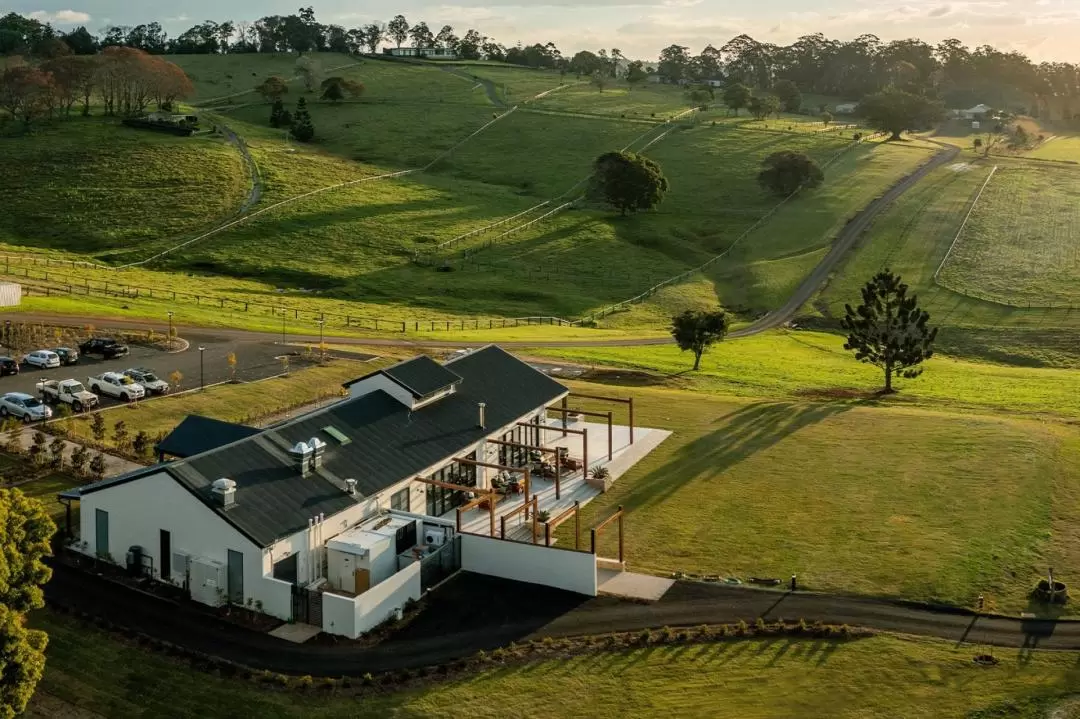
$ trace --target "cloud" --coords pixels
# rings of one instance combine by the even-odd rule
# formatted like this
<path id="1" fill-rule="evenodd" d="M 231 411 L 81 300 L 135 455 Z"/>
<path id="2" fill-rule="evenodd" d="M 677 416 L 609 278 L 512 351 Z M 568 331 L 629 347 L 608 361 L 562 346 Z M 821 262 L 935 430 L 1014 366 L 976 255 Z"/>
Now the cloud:
<path id="1" fill-rule="evenodd" d="M 91 16 L 84 12 L 68 9 L 51 12 L 40 10 L 29 13 L 29 17 L 41 22 L 65 24 L 85 24 L 91 20 Z"/>

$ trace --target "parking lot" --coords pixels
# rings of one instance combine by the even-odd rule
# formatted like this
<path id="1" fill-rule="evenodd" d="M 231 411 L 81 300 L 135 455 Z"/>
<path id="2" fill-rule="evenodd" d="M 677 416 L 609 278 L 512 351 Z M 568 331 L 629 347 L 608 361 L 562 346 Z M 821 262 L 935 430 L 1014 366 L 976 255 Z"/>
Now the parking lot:
<path id="1" fill-rule="evenodd" d="M 283 371 L 281 356 L 286 353 L 281 346 L 271 342 L 242 341 L 206 333 L 184 336 L 190 345 L 186 351 L 174 353 L 143 346 L 131 345 L 129 355 L 105 361 L 99 356 L 80 356 L 77 364 L 53 369 L 43 369 L 23 364 L 18 375 L 0 377 L 0 393 L 21 392 L 38 395 L 36 384 L 43 379 L 58 380 L 75 379 L 87 385 L 88 378 L 109 371 L 121 372 L 130 368 L 143 367 L 152 370 L 161 379 L 171 383 L 168 376 L 178 370 L 183 376 L 179 389 L 189 389 L 229 380 L 232 375 L 227 359 L 230 353 L 236 353 L 235 378 L 242 381 L 252 381 L 279 374 Z M 297 353 L 295 347 L 290 347 L 289 369 L 297 369 L 313 361 L 304 353 Z M 122 404 L 119 400 L 101 395 L 101 407 L 107 407 Z M 0 348 L 0 356 L 8 353 L 8 348 Z"/>

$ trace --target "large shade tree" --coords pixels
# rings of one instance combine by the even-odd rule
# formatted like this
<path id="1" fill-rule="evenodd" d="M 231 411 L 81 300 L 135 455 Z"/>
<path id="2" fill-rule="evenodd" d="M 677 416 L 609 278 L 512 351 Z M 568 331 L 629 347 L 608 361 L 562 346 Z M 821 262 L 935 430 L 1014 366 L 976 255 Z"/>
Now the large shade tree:
<path id="1" fill-rule="evenodd" d="M 778 196 L 785 197 L 805 187 L 818 187 L 824 179 L 824 174 L 814 160 L 804 153 L 785 149 L 771 154 L 763 162 L 763 168 L 758 176 L 758 181 L 761 186 Z"/>
<path id="2" fill-rule="evenodd" d="M 626 151 L 605 153 L 595 161 L 592 182 L 592 195 L 620 211 L 622 215 L 652 208 L 660 203 L 670 186 L 659 165 L 647 157 Z"/>
<path id="3" fill-rule="evenodd" d="M 922 363 L 933 356 L 933 346 L 938 328 L 929 326 L 929 314 L 918 306 L 917 295 L 908 295 L 908 287 L 899 276 L 885 269 L 874 276 L 862 289 L 862 303 L 854 309 L 850 304 L 845 306 L 845 316 L 841 321 L 841 327 L 849 333 L 844 348 L 854 352 L 857 360 L 883 369 L 885 382 L 884 393 L 893 393 L 893 377 L 916 378 L 922 371 Z"/>
<path id="4" fill-rule="evenodd" d="M 902 132 L 927 128 L 942 117 L 942 105 L 938 102 L 926 97 L 894 88 L 889 88 L 881 92 L 865 97 L 859 105 L 859 111 L 871 126 L 880 131 L 890 133 L 890 140 L 900 140 Z"/>

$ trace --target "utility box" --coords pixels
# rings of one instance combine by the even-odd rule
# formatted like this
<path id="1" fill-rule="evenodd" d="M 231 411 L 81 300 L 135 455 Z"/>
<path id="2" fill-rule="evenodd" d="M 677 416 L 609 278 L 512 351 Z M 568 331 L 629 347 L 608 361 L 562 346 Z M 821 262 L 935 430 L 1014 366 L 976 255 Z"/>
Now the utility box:
<path id="1" fill-rule="evenodd" d="M 221 606 L 225 601 L 227 589 L 226 582 L 225 567 L 223 563 L 200 557 L 192 557 L 189 562 L 190 580 L 190 593 L 193 600 L 214 607 Z"/>

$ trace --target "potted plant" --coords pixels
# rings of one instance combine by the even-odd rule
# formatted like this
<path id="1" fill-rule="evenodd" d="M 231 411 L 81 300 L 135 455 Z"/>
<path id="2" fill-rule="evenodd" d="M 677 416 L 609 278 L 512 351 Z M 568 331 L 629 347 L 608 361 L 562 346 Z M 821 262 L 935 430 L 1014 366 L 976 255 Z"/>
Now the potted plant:
<path id="1" fill-rule="evenodd" d="M 551 518 L 549 510 L 539 510 L 536 515 L 537 522 L 542 523 L 547 523 Z"/>
<path id="2" fill-rule="evenodd" d="M 586 483 L 590 486 L 600 490 L 602 492 L 606 492 L 613 482 L 610 471 L 607 467 L 598 466 L 593 468 L 589 473 Z"/>

